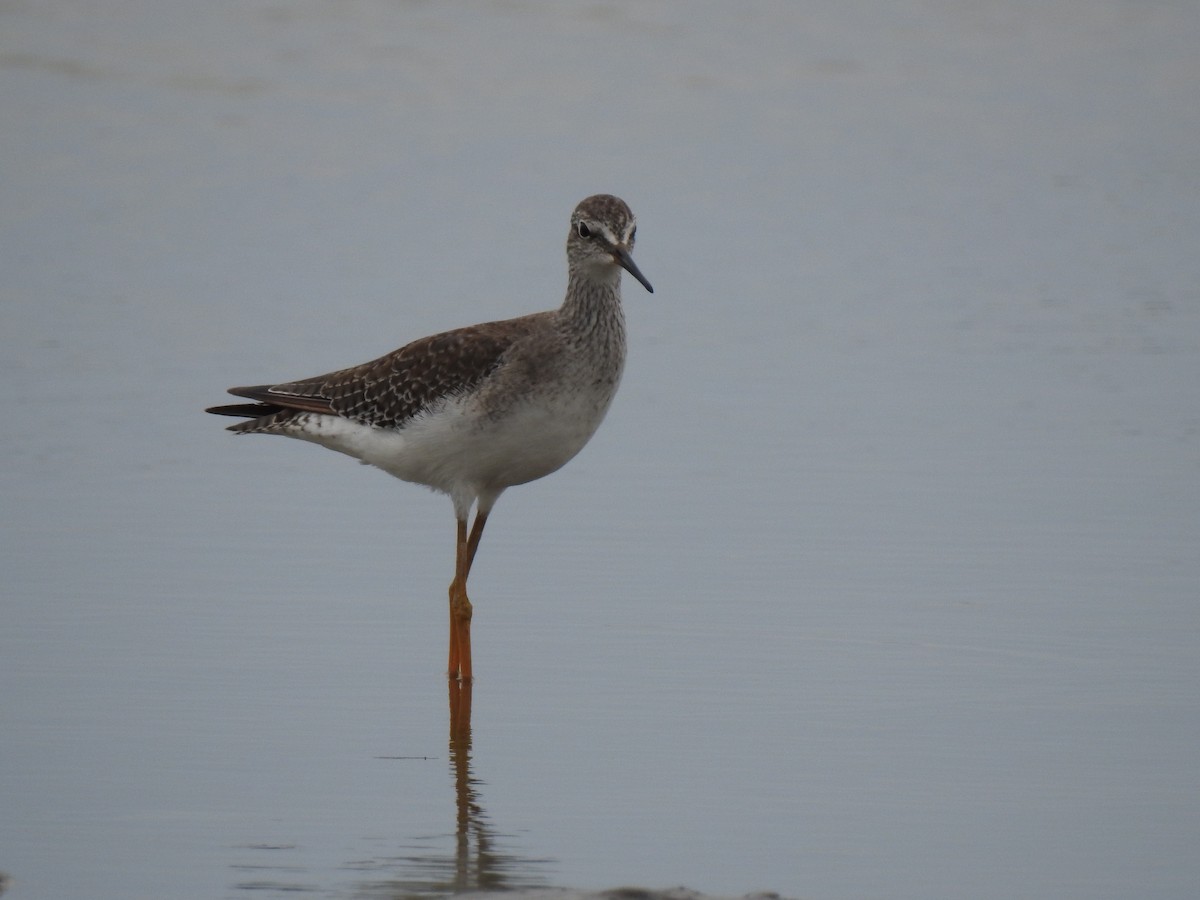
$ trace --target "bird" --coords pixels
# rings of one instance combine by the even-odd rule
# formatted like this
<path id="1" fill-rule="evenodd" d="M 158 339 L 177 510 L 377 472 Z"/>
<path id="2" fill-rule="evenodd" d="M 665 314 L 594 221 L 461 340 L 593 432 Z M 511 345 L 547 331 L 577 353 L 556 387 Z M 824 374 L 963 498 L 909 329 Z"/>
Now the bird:
<path id="1" fill-rule="evenodd" d="M 539 479 L 561 468 L 583 448 L 603 421 L 621 381 L 626 355 L 626 329 L 620 289 L 623 270 L 653 294 L 653 287 L 632 259 L 637 223 L 628 205 L 615 195 L 597 194 L 580 201 L 571 214 L 566 246 L 568 278 L 564 300 L 558 308 L 459 328 L 419 339 L 372 361 L 319 376 L 275 384 L 229 388 L 228 393 L 254 402 L 210 407 L 206 412 L 247 419 L 227 428 L 237 434 L 274 434 L 311 442 L 347 455 L 401 479 L 449 495 L 456 520 L 455 568 L 449 588 L 450 633 L 447 674 L 452 681 L 469 683 L 473 677 L 470 631 L 473 608 L 467 593 L 467 582 L 489 514 L 505 489 Z"/>

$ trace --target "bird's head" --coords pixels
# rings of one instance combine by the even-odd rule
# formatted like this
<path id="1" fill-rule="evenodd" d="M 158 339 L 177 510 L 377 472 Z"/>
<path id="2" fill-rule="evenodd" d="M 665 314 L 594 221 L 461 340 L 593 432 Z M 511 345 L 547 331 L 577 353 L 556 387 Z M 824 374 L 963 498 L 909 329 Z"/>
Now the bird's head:
<path id="1" fill-rule="evenodd" d="M 599 194 L 587 198 L 579 203 L 572 214 L 567 249 L 570 268 L 600 280 L 615 280 L 619 275 L 619 269 L 624 269 L 641 283 L 647 291 L 653 293 L 652 286 L 633 261 L 632 254 L 636 236 L 636 219 L 625 202 L 615 196 Z"/>

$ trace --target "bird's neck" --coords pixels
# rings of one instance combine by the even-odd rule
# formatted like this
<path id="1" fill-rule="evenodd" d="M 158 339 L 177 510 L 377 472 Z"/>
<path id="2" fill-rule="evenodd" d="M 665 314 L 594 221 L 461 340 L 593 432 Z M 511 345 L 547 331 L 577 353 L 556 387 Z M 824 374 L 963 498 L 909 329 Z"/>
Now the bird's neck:
<path id="1" fill-rule="evenodd" d="M 566 296 L 559 314 L 580 333 L 587 333 L 596 329 L 624 333 L 624 320 L 620 292 L 620 272 L 616 269 L 609 278 L 606 271 L 602 277 L 596 277 L 597 273 L 572 271 L 569 276 Z"/>

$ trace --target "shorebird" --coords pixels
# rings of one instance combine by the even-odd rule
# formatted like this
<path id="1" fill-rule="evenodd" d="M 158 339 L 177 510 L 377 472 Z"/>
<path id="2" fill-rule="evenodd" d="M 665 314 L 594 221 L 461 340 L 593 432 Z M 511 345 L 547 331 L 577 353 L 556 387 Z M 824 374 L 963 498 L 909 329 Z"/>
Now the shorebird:
<path id="1" fill-rule="evenodd" d="M 627 271 L 652 293 L 653 289 L 631 258 L 637 223 L 627 204 L 613 195 L 594 195 L 580 202 L 571 216 L 567 244 L 568 279 L 565 299 L 558 309 L 465 327 L 419 339 L 373 361 L 324 375 L 279 384 L 230 388 L 229 393 L 256 402 L 208 408 L 209 413 L 248 418 L 227 429 L 240 434 L 275 434 L 309 441 L 350 456 L 408 482 L 425 485 L 450 496 L 457 522 L 455 572 L 449 588 L 450 629 L 448 676 L 468 683 L 472 678 L 470 635 L 472 606 L 467 594 L 467 581 L 489 513 L 505 489 L 549 475 L 573 458 L 591 438 L 606 414 L 621 378 L 627 349 L 620 292 L 621 270 Z"/>

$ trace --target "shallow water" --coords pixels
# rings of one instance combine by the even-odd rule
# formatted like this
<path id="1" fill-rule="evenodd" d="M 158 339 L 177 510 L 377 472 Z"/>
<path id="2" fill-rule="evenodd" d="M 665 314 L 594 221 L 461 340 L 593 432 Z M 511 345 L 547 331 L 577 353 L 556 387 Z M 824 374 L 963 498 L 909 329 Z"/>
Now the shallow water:
<path id="1" fill-rule="evenodd" d="M 1196 18 L 1187 4 L 786 4 L 671 4 L 131 3 L 10 5 L 1 10 L 0 364 L 7 383 L 1 439 L 0 860 L 12 898 L 393 897 L 473 890 L 685 885 L 708 894 L 838 898 L 1190 898 L 1200 875 L 1200 701 L 1200 291 Z M 545 308 L 561 296 L 565 221 L 576 200 L 599 190 L 621 194 L 640 217 L 637 259 L 657 293 L 626 285 L 632 356 L 614 410 L 589 448 L 560 474 L 507 493 L 494 512 L 473 575 L 476 680 L 468 716 L 442 677 L 454 527 L 448 501 L 305 444 L 231 437 L 202 412 L 230 385 L 304 376 L 363 360 L 433 330 Z"/>

